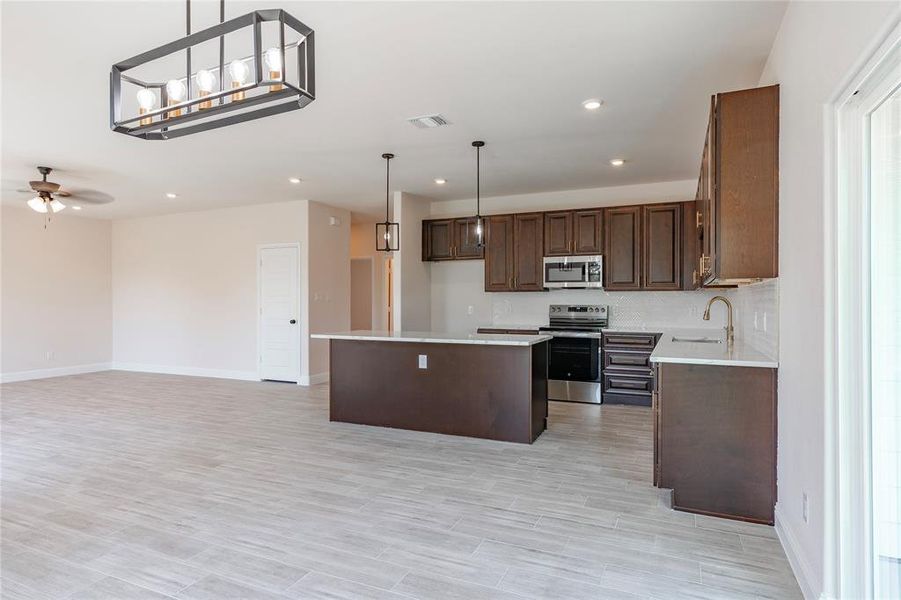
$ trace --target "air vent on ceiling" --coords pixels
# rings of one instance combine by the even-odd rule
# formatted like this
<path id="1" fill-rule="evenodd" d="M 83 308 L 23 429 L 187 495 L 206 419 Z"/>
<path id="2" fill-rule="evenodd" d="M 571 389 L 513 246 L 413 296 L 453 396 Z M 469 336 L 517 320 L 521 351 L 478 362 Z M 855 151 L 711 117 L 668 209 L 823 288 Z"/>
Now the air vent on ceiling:
<path id="1" fill-rule="evenodd" d="M 419 128 L 425 129 L 428 128 L 435 128 L 451 124 L 444 116 L 438 114 L 426 115 L 407 119 L 408 122 Z"/>

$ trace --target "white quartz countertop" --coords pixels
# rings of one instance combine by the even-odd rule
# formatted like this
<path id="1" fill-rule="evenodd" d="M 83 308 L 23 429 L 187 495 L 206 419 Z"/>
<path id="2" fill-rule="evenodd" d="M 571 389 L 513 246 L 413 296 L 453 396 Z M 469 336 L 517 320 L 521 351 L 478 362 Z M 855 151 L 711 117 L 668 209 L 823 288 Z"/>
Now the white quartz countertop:
<path id="1" fill-rule="evenodd" d="M 511 346 L 530 346 L 552 339 L 547 335 L 490 334 L 417 331 L 384 331 L 359 330 L 355 331 L 310 335 L 316 339 L 327 339 L 426 343 L 449 344 L 498 345 Z"/>
<path id="2" fill-rule="evenodd" d="M 771 368 L 778 368 L 778 360 L 752 347 L 738 338 L 730 350 L 725 342 L 725 329 L 662 329 L 662 334 L 650 358 L 651 363 L 668 363 Z M 681 339 L 711 338 L 720 340 L 720 343 L 708 343 L 684 341 L 674 341 L 674 338 Z"/>

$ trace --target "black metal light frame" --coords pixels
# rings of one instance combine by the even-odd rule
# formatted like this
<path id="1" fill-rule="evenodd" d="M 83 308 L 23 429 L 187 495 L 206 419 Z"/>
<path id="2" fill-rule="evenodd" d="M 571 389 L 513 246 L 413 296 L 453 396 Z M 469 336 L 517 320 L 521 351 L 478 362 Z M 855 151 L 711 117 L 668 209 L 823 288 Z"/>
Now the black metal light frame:
<path id="1" fill-rule="evenodd" d="M 482 217 L 480 214 L 480 149 L 485 146 L 485 141 L 473 141 L 471 145 L 477 149 L 477 169 L 476 202 L 476 213 L 475 217 L 477 238 L 476 247 L 480 248 L 484 247 L 484 225 Z"/>
<path id="2" fill-rule="evenodd" d="M 394 158 L 394 154 L 386 153 L 381 155 L 386 161 L 386 219 L 384 222 L 376 223 L 376 250 L 383 252 L 394 252 L 399 250 L 399 223 L 390 221 L 389 207 L 390 191 L 390 160 Z"/>
<path id="3" fill-rule="evenodd" d="M 303 108 L 315 99 L 315 65 L 314 30 L 280 8 L 256 11 L 225 21 L 115 64 L 111 67 L 110 82 L 110 126 L 113 131 L 143 139 L 164 140 L 201 132 Z M 186 51 L 186 80 L 187 96 L 185 101 L 169 106 L 165 82 L 145 82 L 124 74 L 128 70 L 180 51 Z M 225 89 L 224 35 L 252 26 L 253 55 L 253 80 L 239 87 Z M 191 69 L 191 47 L 218 37 L 220 41 L 218 72 L 219 91 L 191 99 L 194 74 Z M 142 87 L 159 90 L 161 107 L 133 117 L 122 118 L 121 92 L 122 80 Z M 279 79 L 273 80 L 263 78 L 262 22 L 277 21 L 279 25 L 279 48 L 281 53 L 282 67 Z M 286 81 L 285 54 L 285 30 L 286 26 L 303 36 L 303 40 L 296 44 L 298 59 L 298 86 Z M 241 100 L 225 100 L 233 94 L 276 84 L 283 86 L 280 90 L 247 97 Z M 217 100 L 210 108 L 198 109 L 196 105 Z M 232 114 L 235 110 L 258 106 L 255 110 Z M 163 115 L 180 109 L 184 111 L 180 116 Z M 141 125 L 140 120 L 149 118 L 154 119 L 150 124 Z M 188 10 L 188 29 L 190 32 L 190 4 Z"/>

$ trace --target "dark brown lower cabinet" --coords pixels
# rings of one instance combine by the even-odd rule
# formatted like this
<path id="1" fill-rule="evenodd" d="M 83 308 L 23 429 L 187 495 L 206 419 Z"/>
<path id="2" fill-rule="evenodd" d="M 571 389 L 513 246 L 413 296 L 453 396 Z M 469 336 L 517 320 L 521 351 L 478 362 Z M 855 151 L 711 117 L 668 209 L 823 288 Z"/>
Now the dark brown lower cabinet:
<path id="1" fill-rule="evenodd" d="M 634 333 L 624 332 L 608 332 L 603 335 L 603 404 L 627 404 L 651 407 L 653 384 L 650 356 L 659 338 L 659 334 L 639 332 Z"/>
<path id="2" fill-rule="evenodd" d="M 673 489 L 673 507 L 678 510 L 768 524 L 773 524 L 776 495 L 776 369 L 763 368 L 662 363 L 657 366 L 656 389 L 653 407 L 655 416 L 655 482 L 660 487 Z"/>

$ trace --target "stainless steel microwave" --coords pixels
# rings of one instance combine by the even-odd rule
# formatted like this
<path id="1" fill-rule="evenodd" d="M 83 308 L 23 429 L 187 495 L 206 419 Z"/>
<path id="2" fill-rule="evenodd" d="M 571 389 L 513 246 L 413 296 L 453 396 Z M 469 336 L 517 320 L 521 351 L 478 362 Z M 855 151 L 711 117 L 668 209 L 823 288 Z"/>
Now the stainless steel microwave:
<path id="1" fill-rule="evenodd" d="M 587 256 L 545 257 L 543 262 L 544 274 L 544 287 L 549 289 L 562 288 L 584 289 L 589 288 L 602 288 L 602 265 L 603 257 L 599 255 Z"/>

